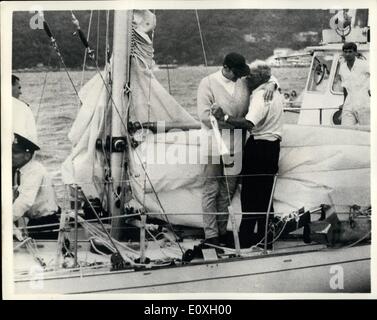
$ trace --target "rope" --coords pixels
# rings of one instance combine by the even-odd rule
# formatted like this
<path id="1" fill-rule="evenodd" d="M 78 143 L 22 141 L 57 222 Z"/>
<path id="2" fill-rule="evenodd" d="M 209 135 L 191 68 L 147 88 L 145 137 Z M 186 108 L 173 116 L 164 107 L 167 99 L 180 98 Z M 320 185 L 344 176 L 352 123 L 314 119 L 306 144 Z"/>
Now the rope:
<path id="1" fill-rule="evenodd" d="M 121 215 L 117 216 L 100 218 L 100 219 L 94 218 L 96 219 L 92 219 L 82 220 L 89 223 L 90 222 L 96 222 L 99 220 L 104 221 L 108 220 L 124 218 L 128 218 L 140 216 L 140 214 L 128 214 L 124 215 Z M 43 227 L 55 227 L 60 226 L 60 223 L 52 223 L 50 224 L 35 225 L 31 226 L 18 227 L 18 229 L 23 230 L 37 229 Z M 75 223 L 73 222 L 67 222 L 68 225 L 73 224 Z"/>
<path id="2" fill-rule="evenodd" d="M 195 10 L 199 32 L 201 43 L 205 65 L 207 76 L 209 75 L 208 66 L 207 57 L 204 44 L 203 38 L 202 31 L 199 18 L 198 12 L 199 11 Z"/>
<path id="3" fill-rule="evenodd" d="M 61 58 L 61 62 L 68 77 L 71 83 L 77 97 L 80 103 L 81 106 L 82 104 L 82 102 L 79 96 L 78 92 L 74 83 L 68 71 L 64 61 L 62 58 L 61 54 L 60 56 Z"/>
<path id="4" fill-rule="evenodd" d="M 172 231 L 174 229 L 173 228 L 168 218 L 165 213 L 165 210 L 162 204 L 156 191 L 144 165 L 140 156 L 136 150 L 135 149 L 135 154 L 136 154 L 142 167 L 143 172 L 145 173 L 144 180 L 143 208 L 144 207 L 145 209 L 145 203 L 146 197 L 145 199 L 146 182 L 147 178 L 150 185 L 158 203 L 158 204 L 162 211 L 164 216 L 165 216 L 167 222 L 170 226 Z M 129 98 L 126 113 L 127 117 L 126 117 L 128 120 L 129 116 L 129 112 L 132 99 L 132 91 L 128 87 Z M 151 88 L 151 72 L 150 74 L 149 88 L 148 107 L 148 120 L 150 120 L 150 110 Z M 128 135 L 127 132 L 128 132 L 127 127 L 122 118 L 117 108 L 116 108 L 122 124 L 123 125 L 128 138 L 128 140 L 130 140 Z M 178 242 L 178 238 L 177 235 L 173 232 L 176 239 L 178 245 L 183 255 L 184 251 Z M 151 40 L 153 44 L 154 35 L 154 31 L 153 30 Z M 131 35 L 131 43 L 133 39 Z M 150 70 L 151 66 L 149 66 Z"/>
<path id="5" fill-rule="evenodd" d="M 171 94 L 171 83 L 170 78 L 169 65 L 169 61 L 167 61 L 167 69 L 166 67 L 167 72 L 168 86 L 169 94 Z"/>
<path id="6" fill-rule="evenodd" d="M 85 70 L 86 66 L 87 52 L 87 50 L 85 50 L 84 57 L 83 65 L 82 74 L 80 85 L 80 91 L 82 87 L 83 86 Z M 87 37 L 88 42 L 90 38 L 91 25 L 92 23 L 93 10 L 91 10 L 89 21 L 89 22 Z"/>
<path id="7" fill-rule="evenodd" d="M 147 229 L 146 228 L 147 233 L 151 236 L 154 241 L 159 244 L 159 246 L 161 252 L 166 258 L 170 258 L 164 251 L 162 245 L 160 245 L 159 242 L 161 241 L 157 240 L 157 238 L 160 234 L 164 234 L 162 232 L 155 236 Z"/>
<path id="8" fill-rule="evenodd" d="M 111 11 L 107 10 L 106 15 L 106 26 L 105 43 L 105 60 L 104 65 L 107 66 L 109 57 L 108 55 L 109 51 L 109 18 L 110 12 Z M 89 39 L 88 40 L 89 42 Z"/>
<path id="9" fill-rule="evenodd" d="M 79 216 L 80 223 L 81 223 L 86 227 L 88 231 L 96 237 L 103 241 L 107 246 L 114 249 L 114 250 L 118 250 L 117 249 L 114 245 L 114 243 L 126 250 L 134 256 L 130 258 L 130 257 L 127 256 L 127 262 L 134 266 L 145 266 L 146 264 L 139 263 L 135 263 L 132 259 L 136 258 L 136 257 L 139 253 L 139 252 L 116 240 L 116 239 L 112 239 L 111 244 L 107 243 L 105 239 L 108 232 L 104 233 L 100 230 L 94 226 L 91 225 L 81 218 Z"/>
<path id="10" fill-rule="evenodd" d="M 89 204 L 92 211 L 93 212 L 100 223 L 103 230 L 106 234 L 106 235 L 111 243 L 114 247 L 114 248 L 122 259 L 125 260 L 123 256 L 120 252 L 116 245 L 115 244 L 112 237 L 111 236 L 106 229 L 98 215 L 96 211 L 92 205 L 89 201 L 89 199 L 85 196 L 84 192 L 83 195 L 85 199 Z M 134 263 L 130 261 L 128 261 L 132 264 Z"/>
<path id="11" fill-rule="evenodd" d="M 356 241 L 345 247 L 342 248 L 350 248 L 354 246 L 359 243 L 368 238 L 371 233 L 371 231 L 368 232 L 368 233 L 361 238 Z"/>
<path id="12" fill-rule="evenodd" d="M 43 16 L 43 21 L 44 29 L 50 39 L 52 47 L 53 47 L 57 54 L 60 59 L 60 62 L 63 66 L 64 70 L 68 77 L 70 82 L 71 83 L 77 97 L 80 102 L 81 106 L 82 104 L 82 103 L 75 85 L 69 73 L 66 65 L 59 49 L 55 38 L 53 36 L 50 28 L 47 22 Z"/>
<path id="13" fill-rule="evenodd" d="M 297 175 L 304 174 L 333 172 L 348 171 L 357 170 L 370 169 L 370 167 L 362 167 L 360 168 L 346 168 L 342 169 L 324 170 L 305 171 L 294 173 L 288 172 L 284 173 L 280 173 L 280 179 L 301 180 L 301 179 L 292 177 L 292 175 Z M 252 174 L 234 175 L 230 175 L 227 177 L 241 177 L 239 178 L 248 177 L 272 176 L 275 174 L 269 174 Z M 182 180 L 190 180 L 190 177 L 179 177 L 169 178 L 165 177 L 164 180 L 175 180 L 173 181 Z M 80 185 L 93 185 L 93 182 L 91 181 L 86 182 L 80 181 Z M 224 178 L 224 175 L 220 175 L 214 176 L 207 178 L 210 179 Z M 67 185 L 64 183 L 54 183 L 53 185 L 54 187 L 63 186 Z M 133 181 L 130 179 L 120 180 L 120 182 L 124 183 Z M 50 184 L 42 184 L 38 186 L 44 187 L 48 187 Z M 158 178 L 152 179 L 150 177 L 149 181 L 158 181 Z M 281 174 L 288 174 L 291 176 L 286 177 Z M 104 185 L 109 182 L 103 182 Z M 96 182 L 97 184 L 101 184 L 100 182 Z"/>
<path id="14" fill-rule="evenodd" d="M 98 10 L 97 17 L 97 33 L 96 50 L 96 62 L 98 65 L 98 61 L 99 45 L 99 41 L 100 25 L 100 10 Z"/>
<path id="15" fill-rule="evenodd" d="M 36 261 L 44 268 L 46 267 L 46 263 L 44 261 L 39 255 L 39 253 L 37 245 L 34 239 L 33 239 L 29 237 L 25 239 L 24 239 L 19 245 L 14 248 L 14 250 L 24 245 L 29 253 L 31 254 L 35 261 Z"/>
<path id="16" fill-rule="evenodd" d="M 155 189 L 151 180 L 143 164 L 142 160 L 140 156 L 136 150 L 134 150 L 138 158 L 143 171 L 145 173 L 145 177 L 147 178 L 149 183 L 158 203 L 158 204 L 162 211 L 162 213 L 165 217 L 167 222 L 173 230 L 172 226 L 167 216 L 166 217 L 166 212 L 159 198 L 158 194 Z M 179 243 L 178 242 L 178 238 L 174 232 L 175 238 L 176 236 L 177 243 L 183 254 L 184 252 Z M 145 195 L 145 192 L 144 193 Z"/>
<path id="17" fill-rule="evenodd" d="M 100 218 L 90 219 L 84 220 L 86 219 L 80 218 L 83 220 L 79 222 L 88 222 L 86 223 L 94 222 L 98 222 L 99 220 L 104 221 L 109 220 L 126 218 L 126 219 L 134 217 L 138 217 L 141 215 L 139 214 L 128 214 L 116 216 Z M 203 213 L 197 212 L 192 213 L 165 213 L 165 215 L 186 215 L 184 216 L 191 215 L 204 215 L 202 214 L 211 215 L 228 215 L 228 212 L 207 212 Z M 36 225 L 30 226 L 18 227 L 18 229 L 23 230 L 28 230 L 37 229 L 43 227 L 58 227 L 61 225 L 58 223 L 53 223 L 49 224 Z M 266 214 L 266 212 L 236 212 L 235 215 L 249 215 L 253 214 L 257 215 Z M 260 219 L 255 217 L 244 217 L 244 220 L 249 220 Z M 156 212 L 148 212 L 148 215 L 159 215 L 162 213 Z M 138 227 L 122 227 L 119 229 L 135 229 Z M 49 232 L 56 229 L 50 229 L 40 232 Z M 279 214 L 282 215 L 283 213 L 274 212 L 274 216 Z M 75 222 L 67 222 L 67 225 L 71 225 Z M 228 219 L 220 219 L 220 221 L 224 221 Z"/>
<path id="18" fill-rule="evenodd" d="M 92 225 L 87 222 L 89 221 L 84 220 L 80 217 L 79 216 L 79 221 L 88 232 L 93 236 L 101 240 L 109 247 L 114 250 L 116 250 L 117 249 L 113 247 L 113 245 L 106 242 L 106 234 L 95 226 Z M 138 254 L 138 251 L 134 250 L 135 249 L 130 248 L 124 244 L 123 244 L 115 239 L 113 239 L 114 243 L 115 243 L 133 254 L 136 255 Z"/>
<path id="19" fill-rule="evenodd" d="M 147 112 L 148 116 L 147 115 L 148 122 L 150 122 L 151 104 L 151 89 L 152 77 L 152 73 L 150 70 L 149 75 L 148 94 L 147 108 Z M 147 181 L 146 174 L 145 174 L 144 178 L 144 182 L 143 186 L 144 190 L 143 195 L 143 206 L 145 209 L 146 193 L 146 179 Z M 153 29 L 151 37 L 152 46 L 153 48 L 154 35 L 154 31 Z M 145 171 L 143 172 L 147 173 L 146 172 L 147 167 L 145 165 Z M 151 69 L 152 65 L 149 66 L 149 69 Z M 151 65 L 153 62 L 153 60 L 151 60 Z"/>
<path id="20" fill-rule="evenodd" d="M 48 69 L 45 74 L 44 81 L 42 86 L 42 90 L 41 95 L 38 106 L 36 113 L 35 119 L 36 125 L 38 122 L 38 120 L 40 108 L 42 102 L 42 98 L 43 98 L 46 85 L 47 80 L 47 76 L 49 72 L 49 68 L 51 59 L 51 50 L 50 52 L 47 65 Z"/>
<path id="21" fill-rule="evenodd" d="M 28 241 L 32 238 L 26 238 L 24 239 L 18 244 L 13 248 L 14 251 L 21 247 L 22 246 Z M 23 229 L 22 227 L 18 227 L 18 229 Z"/>

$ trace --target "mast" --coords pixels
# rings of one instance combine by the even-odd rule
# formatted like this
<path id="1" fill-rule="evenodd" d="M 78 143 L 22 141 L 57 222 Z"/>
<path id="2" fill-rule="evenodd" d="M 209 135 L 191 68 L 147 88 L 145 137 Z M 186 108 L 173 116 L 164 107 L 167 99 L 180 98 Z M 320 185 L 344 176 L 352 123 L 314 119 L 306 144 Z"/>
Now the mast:
<path id="1" fill-rule="evenodd" d="M 124 201 L 123 183 L 124 177 L 126 155 L 124 151 L 125 147 L 125 138 L 126 133 L 125 126 L 127 121 L 125 112 L 128 102 L 128 96 L 125 90 L 128 87 L 130 78 L 130 57 L 131 43 L 132 19 L 133 13 L 131 9 L 126 11 L 114 11 L 113 55 L 112 72 L 112 89 L 111 130 L 111 180 L 112 186 L 109 190 L 109 196 L 111 215 L 115 217 L 122 214 L 122 208 Z M 120 219 L 112 219 L 111 228 L 111 234 L 114 238 L 119 239 L 121 232 L 121 223 Z"/>

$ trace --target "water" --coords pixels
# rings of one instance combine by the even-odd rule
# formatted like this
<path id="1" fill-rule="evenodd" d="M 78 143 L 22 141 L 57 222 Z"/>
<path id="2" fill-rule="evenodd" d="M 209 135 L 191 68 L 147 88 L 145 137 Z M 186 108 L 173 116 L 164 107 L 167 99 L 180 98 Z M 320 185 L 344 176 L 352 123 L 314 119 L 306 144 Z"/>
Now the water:
<path id="1" fill-rule="evenodd" d="M 53 180 L 60 203 L 63 197 L 64 189 L 61 179 L 60 166 L 70 153 L 71 149 L 71 144 L 68 138 L 68 134 L 78 111 L 78 100 L 72 85 L 65 72 L 30 72 L 16 73 L 21 78 L 22 92 L 21 99 L 29 104 L 35 116 L 37 124 L 39 141 L 41 149 L 37 157 L 45 166 L 53 176 Z M 170 87 L 171 93 L 181 105 L 186 108 L 196 118 L 196 93 L 200 80 L 209 73 L 216 71 L 215 67 L 180 67 L 169 71 L 165 69 L 156 71 L 155 74 L 163 86 L 168 90 L 169 86 L 168 78 L 170 78 Z M 304 89 L 308 68 L 275 68 L 272 72 L 279 82 L 282 92 L 295 90 L 298 94 Z M 77 89 L 80 89 L 82 72 L 78 71 L 70 71 L 70 75 Z M 86 71 L 84 75 L 84 83 L 95 75 L 95 71 Z M 292 122 L 293 120 L 287 117 L 286 122 Z"/>

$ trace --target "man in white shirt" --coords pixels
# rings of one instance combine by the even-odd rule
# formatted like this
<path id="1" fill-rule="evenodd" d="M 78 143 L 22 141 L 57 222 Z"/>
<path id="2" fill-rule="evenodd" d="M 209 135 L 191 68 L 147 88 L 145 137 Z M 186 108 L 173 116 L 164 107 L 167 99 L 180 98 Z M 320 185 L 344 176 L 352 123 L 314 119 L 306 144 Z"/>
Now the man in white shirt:
<path id="1" fill-rule="evenodd" d="M 278 171 L 278 165 L 280 150 L 280 142 L 282 138 L 283 117 L 283 112 L 284 100 L 281 94 L 275 94 L 272 100 L 268 102 L 264 100 L 263 96 L 266 84 L 271 74 L 271 70 L 269 66 L 262 61 L 255 61 L 250 67 L 250 80 L 249 85 L 253 92 L 248 113 L 244 118 L 252 124 L 251 134 L 246 143 L 244 150 L 243 167 L 242 172 L 243 176 L 242 181 L 241 203 L 243 212 L 264 212 L 261 214 L 247 214 L 243 215 L 240 227 L 240 241 L 242 247 L 249 247 L 261 241 L 265 234 L 266 212 L 267 212 L 273 186 L 274 176 Z M 271 242 L 271 233 L 269 233 L 267 239 Z M 257 223 L 257 233 L 254 235 L 254 230 Z M 273 206 L 271 206 L 271 212 L 273 212 Z"/>
<path id="2" fill-rule="evenodd" d="M 340 62 L 339 73 L 345 97 L 343 106 L 342 117 L 342 125 L 348 126 L 357 125 L 370 125 L 370 76 L 369 65 L 367 61 L 361 57 L 357 51 L 357 45 L 351 42 L 349 43 L 345 43 L 342 48 L 344 60 Z"/>
<path id="3" fill-rule="evenodd" d="M 14 132 L 14 138 L 12 146 L 12 160 L 13 182 L 13 222 L 17 225 L 25 225 L 28 220 L 27 226 L 42 226 L 38 228 L 32 228 L 27 232 L 31 237 L 41 239 L 49 239 L 57 237 L 57 232 L 52 232 L 59 226 L 49 226 L 43 227 L 43 225 L 59 223 L 59 218 L 57 214 L 61 211 L 57 204 L 54 190 L 52 186 L 50 177 L 43 165 L 34 159 L 34 152 L 40 148 L 32 141 Z"/>
<path id="4" fill-rule="evenodd" d="M 243 214 L 240 229 L 240 241 L 241 247 L 246 248 L 251 246 L 261 241 L 264 236 L 266 219 L 266 215 L 273 185 L 274 176 L 278 171 L 278 165 L 280 150 L 280 142 L 282 138 L 283 114 L 284 98 L 280 93 L 276 92 L 273 96 L 272 100 L 268 101 L 264 98 L 265 93 L 271 74 L 271 68 L 263 61 L 255 61 L 250 66 L 250 75 L 247 77 L 249 89 L 253 92 L 248 109 L 247 114 L 242 118 L 230 116 L 226 116 L 226 122 L 237 127 L 242 127 L 247 129 L 252 133 L 246 142 L 243 152 L 241 204 L 243 212 L 253 212 L 259 214 Z M 268 236 L 269 243 L 271 240 L 271 232 Z M 257 233 L 253 232 L 257 224 Z M 273 212 L 273 205 L 270 210 Z"/>

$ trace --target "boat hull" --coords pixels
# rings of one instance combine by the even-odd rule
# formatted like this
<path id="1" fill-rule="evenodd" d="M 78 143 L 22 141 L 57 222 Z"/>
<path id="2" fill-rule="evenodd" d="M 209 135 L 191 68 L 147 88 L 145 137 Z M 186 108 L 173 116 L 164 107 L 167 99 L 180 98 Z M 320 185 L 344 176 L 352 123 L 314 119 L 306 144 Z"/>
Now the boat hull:
<path id="1" fill-rule="evenodd" d="M 285 253 L 247 258 L 235 258 L 195 264 L 150 270 L 130 271 L 94 271 L 88 275 L 78 271 L 68 276 L 62 276 L 15 280 L 15 294 L 38 294 L 42 293 L 57 294 L 127 293 L 255 293 L 317 293 L 325 292 L 332 293 L 369 293 L 371 288 L 370 279 L 370 244 L 342 249 L 328 249 L 317 251 L 289 253 Z"/>

